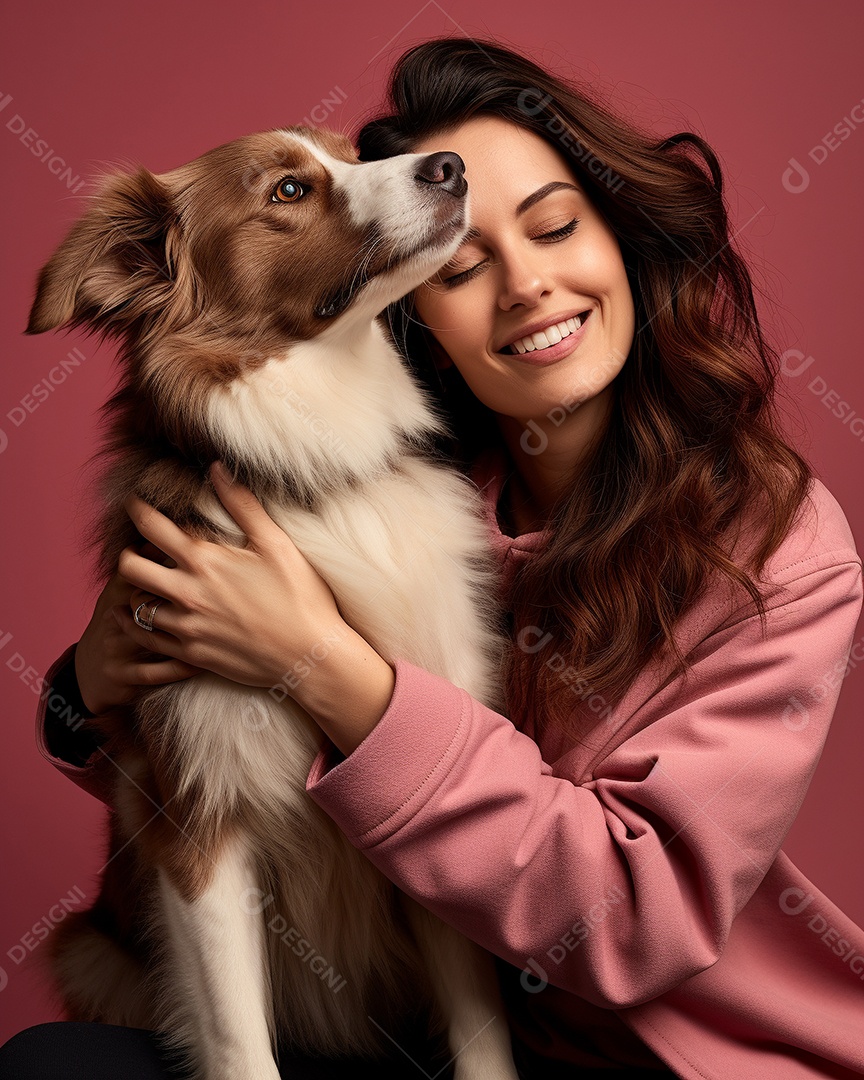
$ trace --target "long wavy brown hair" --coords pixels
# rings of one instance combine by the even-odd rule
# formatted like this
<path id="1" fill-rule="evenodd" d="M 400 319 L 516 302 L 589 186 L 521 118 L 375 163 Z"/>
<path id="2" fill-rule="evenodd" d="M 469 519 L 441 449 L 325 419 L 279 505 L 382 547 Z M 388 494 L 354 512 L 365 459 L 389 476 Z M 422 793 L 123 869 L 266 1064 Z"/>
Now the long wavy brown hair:
<path id="1" fill-rule="evenodd" d="M 711 146 L 690 131 L 659 139 L 614 115 L 589 88 L 546 72 L 531 60 L 490 40 L 440 37 L 410 48 L 397 60 L 390 77 L 387 113 L 368 120 L 355 137 L 361 161 L 412 152 L 418 141 L 481 114 L 497 115 L 536 133 L 560 152 L 618 238 L 636 309 L 636 333 L 631 351 L 614 383 L 610 418 L 549 518 L 551 540 L 516 575 L 510 599 L 514 637 L 504 676 L 510 717 L 518 725 L 531 715 L 539 738 L 547 725 L 557 725 L 577 739 L 596 718 L 598 700 L 607 715 L 645 665 L 667 648 L 673 676 L 688 669 L 675 638 L 675 624 L 719 573 L 765 622 L 758 575 L 789 529 L 811 482 L 810 466 L 782 437 L 773 401 L 779 358 L 760 330 L 748 268 L 730 240 L 721 169 Z M 473 396 L 455 366 L 436 368 L 431 335 L 416 316 L 411 295 L 387 311 L 393 338 L 418 377 L 437 397 L 453 434 L 439 450 L 465 468 L 483 447 L 502 440 L 493 413 Z M 747 514 L 758 529 L 749 560 L 731 560 L 729 540 Z M 550 646 L 538 651 L 535 630 L 526 649 L 521 629 L 540 629 Z"/>

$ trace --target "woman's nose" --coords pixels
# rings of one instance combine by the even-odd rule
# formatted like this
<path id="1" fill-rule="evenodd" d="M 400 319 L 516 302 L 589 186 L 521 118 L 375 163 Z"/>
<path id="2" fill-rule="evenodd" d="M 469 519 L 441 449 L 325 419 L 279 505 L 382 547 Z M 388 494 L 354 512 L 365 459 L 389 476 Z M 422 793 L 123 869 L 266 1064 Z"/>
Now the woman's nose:
<path id="1" fill-rule="evenodd" d="M 500 267 L 500 283 L 499 304 L 505 311 L 517 305 L 533 306 L 552 289 L 552 282 L 540 258 L 533 258 L 524 254 L 502 256 Z"/>

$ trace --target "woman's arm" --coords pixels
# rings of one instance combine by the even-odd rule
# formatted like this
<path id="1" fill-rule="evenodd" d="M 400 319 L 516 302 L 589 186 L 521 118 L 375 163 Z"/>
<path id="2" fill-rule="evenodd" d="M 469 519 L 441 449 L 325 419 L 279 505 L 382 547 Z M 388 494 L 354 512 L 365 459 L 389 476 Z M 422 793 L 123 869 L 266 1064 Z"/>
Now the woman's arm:
<path id="1" fill-rule="evenodd" d="M 334 764 L 325 752 L 318 756 L 306 781 L 309 794 L 386 876 L 446 921 L 513 965 L 526 968 L 531 960 L 547 970 L 549 981 L 602 1007 L 623 1008 L 651 999 L 714 964 L 722 953 L 733 921 L 768 872 L 800 807 L 823 747 L 837 698 L 862 602 L 861 565 L 854 548 L 847 547 L 795 562 L 779 575 L 767 615 L 767 637 L 762 638 L 758 616 L 709 622 L 693 654 L 690 673 L 653 694 L 647 683 L 634 686 L 608 728 L 591 732 L 598 750 L 586 773 L 572 765 L 580 750 L 553 765 L 543 760 L 536 742 L 446 680 L 399 659 L 392 701 L 378 725 L 347 759 Z M 568 952 L 581 919 L 614 897 L 613 912 Z"/>

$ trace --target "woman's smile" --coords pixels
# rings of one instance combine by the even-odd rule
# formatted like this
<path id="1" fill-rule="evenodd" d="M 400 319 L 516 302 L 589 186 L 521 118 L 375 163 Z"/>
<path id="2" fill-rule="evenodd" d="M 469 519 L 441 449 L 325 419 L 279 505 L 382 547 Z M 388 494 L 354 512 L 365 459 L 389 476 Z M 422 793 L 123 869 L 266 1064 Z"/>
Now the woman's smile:
<path id="1" fill-rule="evenodd" d="M 581 344 L 586 329 L 585 325 L 591 313 L 591 308 L 572 317 L 556 318 L 552 323 L 539 330 L 521 336 L 498 351 L 517 360 L 531 364 L 542 365 L 553 363 L 569 354 Z"/>

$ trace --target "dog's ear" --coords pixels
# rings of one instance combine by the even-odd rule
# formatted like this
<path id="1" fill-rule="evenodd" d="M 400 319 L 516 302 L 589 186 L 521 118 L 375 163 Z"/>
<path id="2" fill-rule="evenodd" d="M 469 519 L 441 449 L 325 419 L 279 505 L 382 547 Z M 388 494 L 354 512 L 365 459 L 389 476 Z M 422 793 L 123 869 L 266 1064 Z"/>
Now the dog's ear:
<path id="1" fill-rule="evenodd" d="M 133 175 L 115 174 L 106 179 L 91 208 L 79 219 L 39 275 L 36 293 L 26 332 L 33 335 L 63 326 L 85 325 L 108 332 L 119 332 L 147 313 L 163 310 L 170 301 L 173 275 L 170 256 L 179 227 L 169 191 L 159 179 L 143 168 Z"/>

